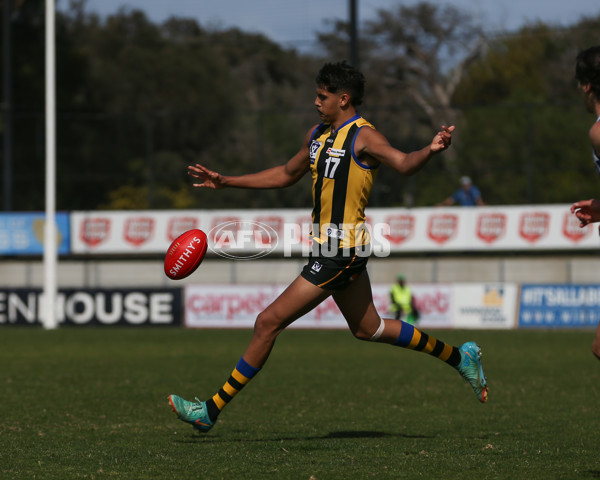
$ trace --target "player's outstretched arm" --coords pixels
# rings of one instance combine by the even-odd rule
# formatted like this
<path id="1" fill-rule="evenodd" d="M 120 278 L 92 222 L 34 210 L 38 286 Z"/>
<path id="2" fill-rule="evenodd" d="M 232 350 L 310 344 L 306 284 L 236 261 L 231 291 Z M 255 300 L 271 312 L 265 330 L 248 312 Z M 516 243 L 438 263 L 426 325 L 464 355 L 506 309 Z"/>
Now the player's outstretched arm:
<path id="1" fill-rule="evenodd" d="M 199 181 L 192 184 L 193 187 L 202 188 L 220 189 L 225 187 L 236 188 L 261 189 L 282 188 L 295 184 L 301 177 L 309 171 L 310 163 L 308 143 L 312 129 L 307 135 L 301 149 L 286 163 L 282 165 L 263 170 L 259 172 L 237 176 L 225 176 L 209 169 L 202 165 L 198 164 L 188 166 L 188 174 Z"/>
<path id="2" fill-rule="evenodd" d="M 571 207 L 571 212 L 577 217 L 580 222 L 580 227 L 583 227 L 591 223 L 598 222 L 600 221 L 600 200 L 592 199 L 575 202 Z"/>
<path id="3" fill-rule="evenodd" d="M 365 155 L 389 166 L 398 172 L 404 175 L 412 175 L 416 173 L 425 166 L 432 156 L 445 150 L 451 145 L 452 133 L 456 127 L 453 126 L 442 126 L 442 128 L 434 137 L 431 143 L 422 149 L 408 153 L 405 153 L 391 146 L 386 138 L 380 133 L 374 130 L 367 128 L 361 129 L 355 148 L 355 152 L 360 158 Z"/>

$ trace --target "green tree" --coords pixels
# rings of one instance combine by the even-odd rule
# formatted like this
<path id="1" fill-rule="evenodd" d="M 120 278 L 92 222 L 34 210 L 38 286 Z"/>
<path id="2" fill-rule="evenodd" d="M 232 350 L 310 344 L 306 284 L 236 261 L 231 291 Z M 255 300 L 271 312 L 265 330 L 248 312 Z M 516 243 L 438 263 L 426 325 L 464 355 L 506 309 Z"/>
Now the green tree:
<path id="1" fill-rule="evenodd" d="M 12 2 L 11 9 L 10 28 L 12 48 L 12 99 L 13 120 L 12 157 L 12 205 L 20 210 L 38 210 L 44 208 L 45 176 L 44 136 L 45 68 L 44 0 L 30 0 L 25 2 Z M 57 53 L 56 59 L 58 75 L 56 87 L 57 100 L 65 112 L 70 112 L 77 108 L 77 103 L 83 92 L 86 59 L 77 48 L 76 44 L 65 33 L 60 15 L 57 21 L 56 43 Z M 58 188 L 59 203 L 65 193 Z"/>
<path id="2" fill-rule="evenodd" d="M 87 173 L 93 175 L 98 192 L 93 204 L 106 208 L 127 205 L 131 208 L 170 208 L 176 196 L 178 205 L 186 205 L 186 198 L 181 198 L 181 188 L 187 163 L 216 142 L 233 119 L 233 106 L 236 102 L 235 83 L 222 59 L 210 47 L 210 38 L 192 21 L 171 19 L 161 27 L 153 24 L 140 11 L 121 11 L 102 24 L 85 15 L 69 17 L 71 32 L 79 34 L 79 44 L 89 61 L 85 105 L 93 112 L 96 129 L 88 124 L 84 141 L 73 151 L 79 158 L 71 157 L 74 163 L 84 162 Z M 91 194 L 87 183 L 85 195 Z"/>
<path id="3" fill-rule="evenodd" d="M 441 125 L 458 124 L 461 112 L 453 105 L 452 98 L 466 68 L 481 54 L 485 39 L 481 30 L 468 13 L 452 6 L 440 6 L 425 1 L 411 6 L 400 5 L 389 10 L 379 10 L 376 18 L 365 25 L 360 46 L 360 65 L 369 77 L 366 105 L 364 110 L 395 146 L 406 152 L 426 145 Z M 440 201 L 440 185 L 450 173 L 458 178 L 456 151 L 452 149 L 432 161 L 434 165 L 426 167 L 426 174 L 403 179 L 397 175 L 380 175 L 374 193 L 374 204 L 430 205 Z M 320 34 L 319 38 L 323 46 L 333 55 L 343 55 L 348 35 L 348 25 L 339 21 L 331 31 Z M 455 134 L 460 139 L 460 128 Z"/>
<path id="4" fill-rule="evenodd" d="M 57 30 L 58 208 L 66 210 L 104 208 L 167 208 L 291 206 L 310 205 L 310 193 L 299 186 L 279 195 L 274 192 L 249 193 L 240 190 L 211 196 L 208 203 L 203 193 L 192 189 L 186 171 L 187 164 L 202 162 L 226 174 L 252 171 L 283 162 L 296 152 L 308 127 L 315 118 L 310 106 L 314 92 L 312 82 L 313 60 L 280 47 L 261 35 L 248 34 L 236 29 L 211 31 L 204 29 L 194 20 L 172 18 L 159 25 L 152 23 L 141 11 L 122 9 L 104 20 L 85 11 L 85 0 L 71 2 L 67 11 L 56 16 Z M 31 0 L 19 11 L 14 23 L 15 49 L 19 51 L 14 78 L 17 120 L 15 188 L 16 204 L 24 210 L 43 209 L 44 195 L 43 111 L 44 107 L 44 3 L 40 0 Z"/>
<path id="5" fill-rule="evenodd" d="M 348 58 L 348 25 L 337 21 L 319 35 L 321 51 L 306 56 L 283 48 L 263 36 L 234 29 L 205 29 L 194 20 L 175 18 L 155 25 L 141 11 L 122 9 L 105 19 L 86 12 L 85 0 L 70 1 L 68 11 L 57 14 L 58 208 L 64 210 L 107 208 L 215 208 L 310 207 L 310 178 L 286 190 L 208 192 L 191 188 L 186 166 L 197 161 L 225 174 L 241 174 L 283 163 L 297 151 L 308 128 L 318 122 L 313 107 L 315 74 L 323 62 Z M 593 170 L 586 133 L 592 119 L 586 115 L 573 80 L 574 57 L 579 50 L 597 42 L 600 17 L 585 19 L 566 29 L 537 24 L 485 41 L 480 30 L 466 12 L 425 2 L 380 11 L 376 19 L 361 26 L 360 66 L 367 76 L 367 96 L 361 112 L 399 148 L 408 152 L 427 143 L 441 123 L 456 123 L 458 127 L 453 149 L 432 161 L 419 176 L 388 175 L 384 166 L 372 194 L 371 206 L 434 205 L 453 191 L 461 174 L 471 175 L 489 204 L 565 202 L 596 195 L 599 181 Z M 12 19 L 14 94 L 13 182 L 14 204 L 24 211 L 44 209 L 44 1 L 38 0 L 18 2 Z"/>
<path id="6" fill-rule="evenodd" d="M 600 25 L 600 18 L 594 21 L 586 20 L 568 29 L 554 29 L 542 24 L 527 26 L 514 34 L 499 38 L 490 44 L 487 54 L 472 66 L 456 91 L 454 100 L 464 113 L 460 159 L 461 168 L 471 174 L 483 191 L 486 201 L 499 204 L 560 203 L 591 196 L 598 187 L 590 157 L 590 149 L 585 138 L 590 119 L 586 114 L 573 80 L 576 51 L 590 45 L 591 35 Z"/>

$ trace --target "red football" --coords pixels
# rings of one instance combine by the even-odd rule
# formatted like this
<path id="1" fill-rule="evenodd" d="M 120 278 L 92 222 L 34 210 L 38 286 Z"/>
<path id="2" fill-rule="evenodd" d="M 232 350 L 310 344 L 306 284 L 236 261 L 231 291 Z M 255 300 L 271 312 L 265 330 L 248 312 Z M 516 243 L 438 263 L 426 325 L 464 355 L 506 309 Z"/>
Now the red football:
<path id="1" fill-rule="evenodd" d="M 171 279 L 176 280 L 185 278 L 192 274 L 198 267 L 202 261 L 206 253 L 208 245 L 206 234 L 201 230 L 197 229 L 193 229 L 183 233 L 171 243 L 164 260 L 164 272 Z"/>

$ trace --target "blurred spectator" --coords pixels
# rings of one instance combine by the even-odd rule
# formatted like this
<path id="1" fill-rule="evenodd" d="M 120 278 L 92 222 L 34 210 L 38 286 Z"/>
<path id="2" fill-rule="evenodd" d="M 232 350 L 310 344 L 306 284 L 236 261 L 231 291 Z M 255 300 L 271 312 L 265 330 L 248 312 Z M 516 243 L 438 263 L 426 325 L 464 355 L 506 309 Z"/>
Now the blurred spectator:
<path id="1" fill-rule="evenodd" d="M 419 312 L 416 307 L 411 289 L 406 285 L 404 275 L 398 275 L 396 283 L 390 288 L 390 296 L 391 302 L 390 311 L 395 314 L 395 320 L 402 320 L 413 325 L 419 320 Z"/>
<path id="2" fill-rule="evenodd" d="M 482 199 L 480 191 L 476 186 L 472 184 L 470 177 L 464 175 L 460 180 L 461 187 L 454 194 L 447 198 L 442 202 L 437 205 L 440 206 L 449 206 L 453 205 L 468 206 L 481 206 L 485 205 Z"/>

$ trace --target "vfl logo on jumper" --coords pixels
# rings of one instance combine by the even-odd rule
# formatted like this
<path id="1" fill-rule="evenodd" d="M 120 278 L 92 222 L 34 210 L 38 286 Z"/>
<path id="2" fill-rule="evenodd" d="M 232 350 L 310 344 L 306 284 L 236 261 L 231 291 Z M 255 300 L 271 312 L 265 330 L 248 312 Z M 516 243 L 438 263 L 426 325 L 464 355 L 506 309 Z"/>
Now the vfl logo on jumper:
<path id="1" fill-rule="evenodd" d="M 321 271 L 323 265 L 316 261 L 315 261 L 311 268 L 311 270 L 312 270 L 318 273 L 319 272 Z"/>
<path id="2" fill-rule="evenodd" d="M 318 150 L 320 149 L 322 145 L 320 142 L 316 141 L 312 141 L 311 145 L 310 146 L 310 158 L 313 163 L 316 158 Z"/>
<path id="3" fill-rule="evenodd" d="M 210 250 L 218 255 L 226 258 L 235 259 L 246 260 L 259 258 L 267 255 L 277 247 L 278 241 L 278 235 L 274 228 L 264 223 L 251 221 L 230 221 L 216 225 L 210 230 L 208 236 L 210 240 L 209 245 Z"/>

